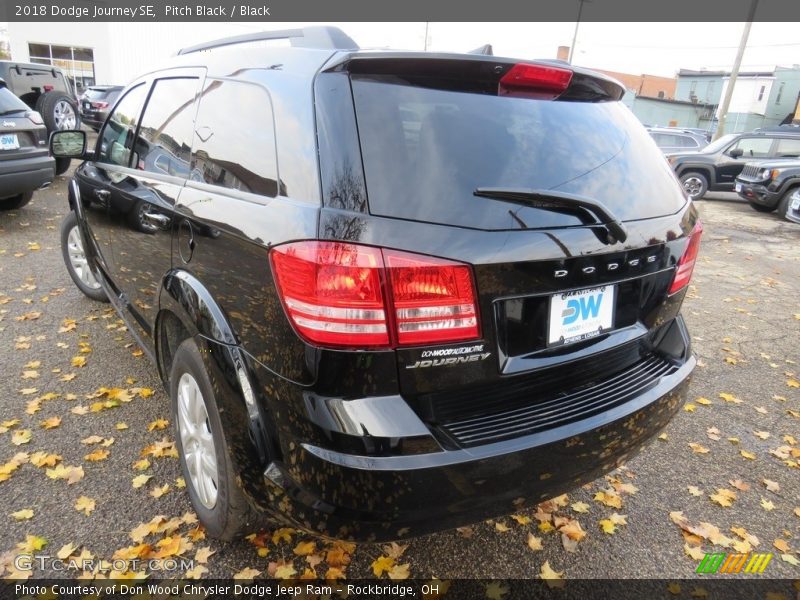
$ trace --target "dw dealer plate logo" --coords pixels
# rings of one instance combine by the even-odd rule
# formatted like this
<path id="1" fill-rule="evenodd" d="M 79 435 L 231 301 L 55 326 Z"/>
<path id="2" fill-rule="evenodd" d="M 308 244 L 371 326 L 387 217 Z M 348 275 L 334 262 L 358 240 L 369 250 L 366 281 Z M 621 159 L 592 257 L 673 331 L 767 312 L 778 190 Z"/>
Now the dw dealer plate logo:
<path id="1" fill-rule="evenodd" d="M 615 286 L 609 286 L 600 287 L 556 294 L 551 297 L 550 304 L 548 334 L 548 346 L 554 346 L 581 341 L 591 338 L 611 329 L 613 325 L 615 298 Z"/>

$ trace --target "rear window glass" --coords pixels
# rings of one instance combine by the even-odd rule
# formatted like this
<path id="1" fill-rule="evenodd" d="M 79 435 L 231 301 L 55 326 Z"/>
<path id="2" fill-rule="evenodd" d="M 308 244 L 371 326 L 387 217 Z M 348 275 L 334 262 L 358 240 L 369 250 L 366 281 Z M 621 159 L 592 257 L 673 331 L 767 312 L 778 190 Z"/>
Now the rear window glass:
<path id="1" fill-rule="evenodd" d="M 27 111 L 29 109 L 25 103 L 14 95 L 12 92 L 5 87 L 0 87 L 0 114 L 10 111 L 23 110 Z"/>
<path id="2" fill-rule="evenodd" d="M 619 219 L 636 219 L 671 214 L 679 210 L 685 201 L 669 167 L 645 129 L 621 103 L 531 100 L 412 86 L 393 76 L 353 76 L 352 81 L 370 211 L 374 214 L 486 229 L 518 229 L 522 221 L 528 228 L 579 225 L 582 221 L 576 216 L 475 197 L 472 192 L 479 187 L 502 187 L 560 191 L 588 196 L 604 203 Z"/>

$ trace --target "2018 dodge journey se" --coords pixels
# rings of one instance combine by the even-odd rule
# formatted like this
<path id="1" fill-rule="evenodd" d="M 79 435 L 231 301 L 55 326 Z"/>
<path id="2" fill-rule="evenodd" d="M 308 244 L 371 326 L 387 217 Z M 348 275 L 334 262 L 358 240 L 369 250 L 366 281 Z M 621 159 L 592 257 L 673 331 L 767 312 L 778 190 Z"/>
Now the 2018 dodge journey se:
<path id="1" fill-rule="evenodd" d="M 70 211 L 62 226 L 63 255 L 75 284 L 91 298 L 111 301 L 154 361 L 171 397 L 176 443 L 192 503 L 210 534 L 227 539 L 251 527 L 258 511 L 324 535 L 357 539 L 397 539 L 501 515 L 581 485 L 618 466 L 664 426 L 680 407 L 695 360 L 680 309 L 692 274 L 702 230 L 697 215 L 653 140 L 621 102 L 623 87 L 603 75 L 554 61 L 521 61 L 482 55 L 361 50 L 338 29 L 312 28 L 231 38 L 183 50 L 164 69 L 150 72 L 127 86 L 89 151 L 84 132 L 56 132 L 51 141 L 55 155 L 83 158 L 69 189 Z M 249 43 L 277 38 L 291 39 L 290 48 Z"/>

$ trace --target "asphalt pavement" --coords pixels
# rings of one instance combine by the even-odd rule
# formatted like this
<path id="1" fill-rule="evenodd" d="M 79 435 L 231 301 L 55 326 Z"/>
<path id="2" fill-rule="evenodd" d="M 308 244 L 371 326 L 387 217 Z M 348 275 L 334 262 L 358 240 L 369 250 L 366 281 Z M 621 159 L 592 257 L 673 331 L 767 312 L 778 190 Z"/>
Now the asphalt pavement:
<path id="1" fill-rule="evenodd" d="M 443 578 L 533 578 L 550 569 L 566 578 L 692 578 L 703 552 L 771 552 L 770 577 L 800 577 L 800 350 L 800 226 L 752 210 L 730 194 L 714 195 L 697 203 L 705 225 L 701 254 L 684 310 L 700 363 L 691 382 L 690 401 L 663 433 L 622 469 L 539 509 L 421 538 L 400 546 L 334 544 L 297 531 L 265 529 L 244 540 L 225 544 L 205 539 L 193 519 L 177 461 L 161 441 L 174 439 L 167 398 L 154 369 L 108 304 L 92 303 L 73 286 L 62 263 L 58 228 L 67 208 L 65 176 L 21 210 L 0 213 L 0 359 L 3 368 L 0 409 L 0 575 L 24 576 L 13 559 L 26 552 L 73 557 L 169 556 L 196 560 L 190 576 L 256 575 L 262 577 L 311 576 Z M 63 576 L 49 567 L 35 566 L 32 577 Z M 134 484 L 141 475 L 151 477 L 138 488 Z M 151 579 L 166 574 L 150 571 Z"/>

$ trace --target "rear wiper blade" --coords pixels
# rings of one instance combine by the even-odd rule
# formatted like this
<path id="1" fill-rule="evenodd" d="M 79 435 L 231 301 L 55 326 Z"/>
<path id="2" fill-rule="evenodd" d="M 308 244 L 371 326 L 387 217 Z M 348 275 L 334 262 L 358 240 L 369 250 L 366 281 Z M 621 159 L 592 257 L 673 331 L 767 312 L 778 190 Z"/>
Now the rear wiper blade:
<path id="1" fill-rule="evenodd" d="M 563 210 L 573 212 L 577 209 L 588 213 L 598 220 L 600 225 L 604 226 L 612 239 L 608 243 L 623 242 L 627 239 L 627 232 L 624 225 L 602 202 L 583 196 L 552 190 L 540 190 L 520 188 L 507 188 L 479 187 L 472 192 L 475 196 L 506 201 L 534 208 Z"/>
<path id="2" fill-rule="evenodd" d="M 5 116 L 13 114 L 29 112 L 27 108 L 23 109 L 21 108 L 19 109 L 13 109 L 7 110 L 1 113 L 0 112 L 0 116 Z"/>

